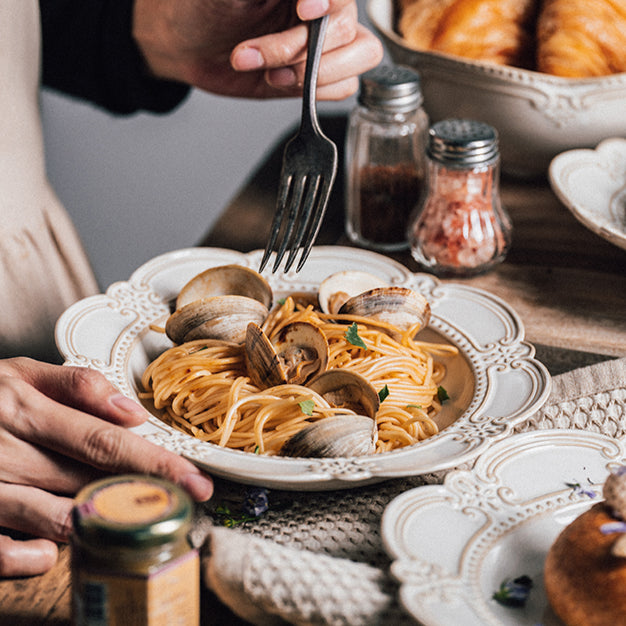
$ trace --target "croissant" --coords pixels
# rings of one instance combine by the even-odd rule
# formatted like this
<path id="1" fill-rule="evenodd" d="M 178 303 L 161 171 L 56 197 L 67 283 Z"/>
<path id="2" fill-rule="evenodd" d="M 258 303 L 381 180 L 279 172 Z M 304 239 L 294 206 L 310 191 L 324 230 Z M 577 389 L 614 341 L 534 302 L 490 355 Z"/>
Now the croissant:
<path id="1" fill-rule="evenodd" d="M 436 51 L 483 61 L 526 67 L 532 63 L 534 55 L 534 37 L 533 28 L 539 0 L 399 0 L 400 15 L 398 21 L 398 29 L 409 45 L 415 48 Z"/>
<path id="2" fill-rule="evenodd" d="M 545 0 L 538 19 L 537 30 L 537 67 L 539 71 L 566 77 L 585 77 L 600 76 L 626 71 L 626 0 Z"/>

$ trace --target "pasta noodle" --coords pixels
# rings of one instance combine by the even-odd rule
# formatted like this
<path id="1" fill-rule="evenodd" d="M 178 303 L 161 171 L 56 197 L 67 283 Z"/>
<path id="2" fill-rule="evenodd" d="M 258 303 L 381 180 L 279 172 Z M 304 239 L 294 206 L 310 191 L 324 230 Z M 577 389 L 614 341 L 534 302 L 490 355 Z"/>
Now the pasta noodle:
<path id="1" fill-rule="evenodd" d="M 251 383 L 246 366 L 244 345 L 218 340 L 197 339 L 168 349 L 147 366 L 142 378 L 143 398 L 151 399 L 156 409 L 164 409 L 164 419 L 173 426 L 200 439 L 231 448 L 263 454 L 277 454 L 288 439 L 308 424 L 334 414 L 348 412 L 345 408 L 332 407 L 325 398 L 306 386 L 285 384 L 261 390 Z M 389 391 L 376 414 L 378 433 L 376 452 L 382 452 L 409 445 L 436 434 L 438 429 L 434 419 L 441 407 L 437 392 L 446 368 L 433 357 L 457 354 L 454 346 L 415 341 L 415 328 L 402 333 L 388 323 L 358 316 L 323 314 L 310 306 L 298 305 L 288 296 L 282 305 L 275 307 L 261 327 L 269 338 L 275 337 L 287 325 L 297 321 L 311 322 L 322 330 L 329 344 L 328 368 L 342 368 L 356 372 L 366 378 L 380 395 Z M 366 348 L 354 346 L 345 335 L 351 323 L 355 325 Z"/>

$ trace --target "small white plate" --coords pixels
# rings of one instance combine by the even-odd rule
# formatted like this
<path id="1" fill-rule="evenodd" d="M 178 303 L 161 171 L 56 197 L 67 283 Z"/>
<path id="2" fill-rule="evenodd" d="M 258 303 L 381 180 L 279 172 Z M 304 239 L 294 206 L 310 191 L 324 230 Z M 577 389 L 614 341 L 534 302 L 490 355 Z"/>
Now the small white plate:
<path id="1" fill-rule="evenodd" d="M 155 416 L 136 430 L 148 439 L 185 456 L 209 472 L 235 481 L 285 489 L 318 490 L 350 487 L 387 478 L 416 475 L 458 465 L 474 459 L 493 442 L 509 435 L 513 427 L 540 408 L 547 398 L 551 380 L 545 367 L 534 359 L 534 348 L 524 341 L 523 325 L 515 312 L 506 303 L 484 291 L 457 284 L 443 284 L 428 274 L 412 274 L 406 267 L 381 255 L 358 249 L 332 246 L 314 248 L 301 273 L 265 274 L 272 287 L 275 300 L 295 291 L 316 293 L 322 279 L 340 270 L 359 269 L 378 275 L 390 284 L 407 286 L 423 293 L 431 304 L 433 314 L 429 327 L 419 334 L 422 339 L 454 343 L 462 356 L 446 359 L 447 374 L 442 384 L 451 397 L 437 418 L 442 432 L 418 444 L 383 454 L 360 457 L 321 459 L 290 458 L 259 455 L 225 448 L 198 440 L 167 425 Z M 135 271 L 128 281 L 112 284 L 105 294 L 89 297 L 70 307 L 57 321 L 56 342 L 67 364 L 86 366 L 100 371 L 128 397 L 137 399 L 141 376 L 149 362 L 172 345 L 166 335 L 149 330 L 152 323 L 163 325 L 169 313 L 169 304 L 189 278 L 212 266 L 236 263 L 256 269 L 260 264 L 262 250 L 246 254 L 224 249 L 194 248 L 167 253 L 150 261 Z"/>
<path id="2" fill-rule="evenodd" d="M 443 485 L 419 487 L 404 493 L 389 504 L 382 517 L 382 534 L 386 549 L 393 560 L 391 572 L 401 583 L 400 600 L 409 613 L 425 626 L 488 626 L 503 625 L 554 626 L 561 623 L 550 608 L 544 591 L 543 568 L 547 551 L 563 528 L 602 497 L 602 485 L 609 472 L 626 461 L 626 443 L 610 437 L 578 430 L 544 430 L 521 434 L 499 442 L 479 457 L 472 471 L 454 471 L 447 475 Z M 504 580 L 511 580 L 523 575 L 529 576 L 534 584 L 524 608 L 507 608 L 491 598 Z M 590 494 L 570 487 L 577 483 Z"/>
<path id="3" fill-rule="evenodd" d="M 563 152 L 553 159 L 549 168 L 549 176 L 552 188 L 558 197 L 581 223 L 598 235 L 622 249 L 626 249 L 626 139 L 614 138 L 602 141 L 595 149 L 579 149 Z"/>

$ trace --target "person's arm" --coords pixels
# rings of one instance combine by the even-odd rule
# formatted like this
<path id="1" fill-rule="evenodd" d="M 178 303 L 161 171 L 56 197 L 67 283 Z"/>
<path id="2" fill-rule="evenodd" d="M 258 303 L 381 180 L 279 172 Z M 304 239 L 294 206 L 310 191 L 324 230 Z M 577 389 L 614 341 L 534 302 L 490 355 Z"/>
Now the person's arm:
<path id="1" fill-rule="evenodd" d="M 170 112 L 184 100 L 191 88 L 179 82 L 157 79 L 148 71 L 140 51 L 132 35 L 132 27 L 134 0 L 40 0 L 42 32 L 42 82 L 45 86 L 77 98 L 89 101 L 116 114 L 128 114 L 143 110 L 158 113 Z"/>

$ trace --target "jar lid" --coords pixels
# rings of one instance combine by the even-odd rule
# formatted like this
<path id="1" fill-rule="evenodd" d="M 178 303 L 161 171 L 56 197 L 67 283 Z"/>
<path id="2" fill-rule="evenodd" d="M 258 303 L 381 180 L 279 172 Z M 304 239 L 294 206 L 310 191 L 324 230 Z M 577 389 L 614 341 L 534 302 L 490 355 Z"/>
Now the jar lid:
<path id="1" fill-rule="evenodd" d="M 381 65 L 361 75 L 358 102 L 366 107 L 390 110 L 397 112 L 408 112 L 421 106 L 423 99 L 419 74 L 408 67 Z"/>
<path id="2" fill-rule="evenodd" d="M 432 125 L 429 131 L 429 137 L 428 154 L 432 159 L 445 164 L 459 167 L 490 163 L 498 157 L 498 138 L 497 131 L 490 125 L 479 121 L 463 119 L 446 119 Z"/>
<path id="3" fill-rule="evenodd" d="M 74 533 L 87 543 L 100 546 L 141 548 L 161 545 L 189 531 L 191 522 L 193 507 L 190 497 L 180 488 L 166 480 L 142 475 L 121 475 L 94 482 L 81 490 L 75 498 L 73 513 Z"/>

